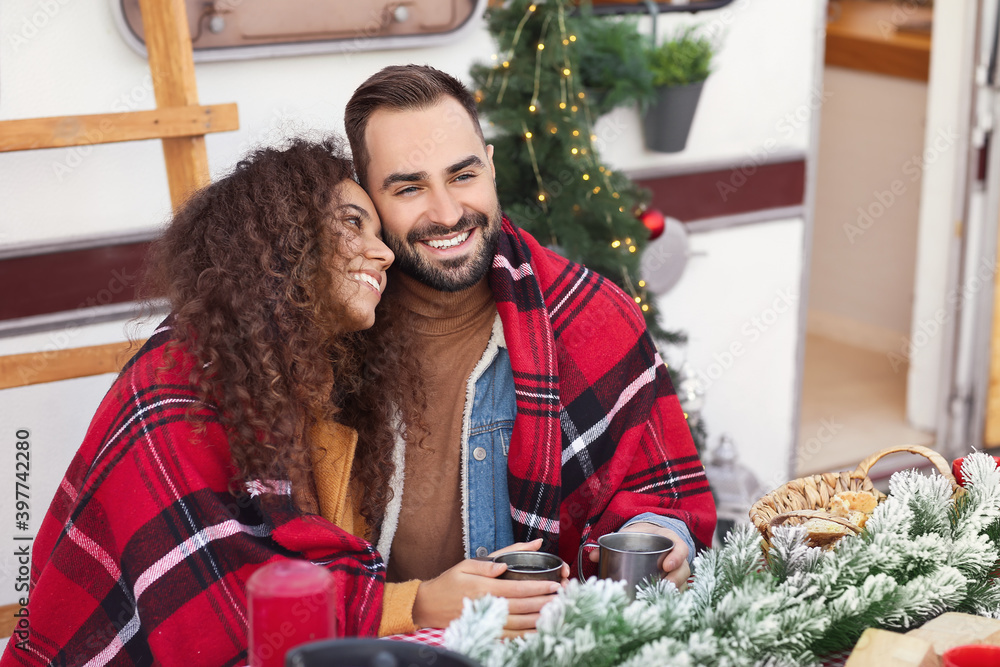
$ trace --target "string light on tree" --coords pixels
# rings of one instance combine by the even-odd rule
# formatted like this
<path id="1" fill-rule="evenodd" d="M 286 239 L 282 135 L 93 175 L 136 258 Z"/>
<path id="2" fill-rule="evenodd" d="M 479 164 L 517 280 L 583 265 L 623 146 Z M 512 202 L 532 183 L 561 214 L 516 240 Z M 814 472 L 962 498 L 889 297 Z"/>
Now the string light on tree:
<path id="1" fill-rule="evenodd" d="M 645 313 L 651 333 L 663 340 L 677 340 L 658 326 L 654 305 L 646 299 L 645 287 L 638 285 L 638 260 L 649 234 L 631 211 L 643 206 L 647 195 L 625 176 L 619 176 L 601 162 L 588 93 L 580 81 L 580 50 L 588 48 L 579 37 L 583 33 L 576 5 L 565 0 L 551 0 L 543 3 L 526 0 L 511 0 L 488 9 L 488 29 L 496 41 L 496 58 L 473 67 L 472 75 L 480 94 L 480 111 L 496 130 L 489 139 L 502 159 L 495 161 L 497 187 L 504 212 L 518 225 L 574 260 L 614 280 Z"/>

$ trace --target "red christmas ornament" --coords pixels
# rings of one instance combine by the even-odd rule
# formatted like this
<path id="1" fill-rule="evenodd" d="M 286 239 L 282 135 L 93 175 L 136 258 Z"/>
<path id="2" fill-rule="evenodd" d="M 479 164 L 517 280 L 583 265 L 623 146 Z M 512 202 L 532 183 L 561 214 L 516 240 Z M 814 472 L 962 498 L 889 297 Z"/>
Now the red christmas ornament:
<path id="1" fill-rule="evenodd" d="M 665 227 L 665 218 L 662 212 L 656 209 L 647 209 L 639 216 L 641 221 L 650 233 L 650 240 L 654 240 L 663 234 Z"/>
<path id="2" fill-rule="evenodd" d="M 964 462 L 964 457 L 953 460 L 952 472 L 959 485 L 965 486 L 965 481 L 962 472 L 962 466 Z M 1000 457 L 994 456 L 994 458 L 997 462 L 997 466 L 1000 467 Z"/>

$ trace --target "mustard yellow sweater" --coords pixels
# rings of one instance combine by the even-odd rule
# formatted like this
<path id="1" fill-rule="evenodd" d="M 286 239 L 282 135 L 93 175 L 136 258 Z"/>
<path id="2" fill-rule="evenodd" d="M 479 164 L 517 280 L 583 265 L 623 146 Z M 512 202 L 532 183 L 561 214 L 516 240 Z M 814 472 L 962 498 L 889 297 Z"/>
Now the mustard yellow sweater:
<path id="1" fill-rule="evenodd" d="M 350 477 L 358 436 L 356 431 L 346 426 L 332 422 L 324 422 L 313 430 L 313 472 L 321 515 L 342 529 L 362 539 L 368 539 L 370 535 L 369 526 L 359 511 L 357 494 L 350 494 L 351 481 Z M 412 610 L 420 580 L 412 580 L 402 583 L 387 583 L 384 590 L 383 611 L 379 631 L 379 636 L 410 632 L 417 630 L 412 620 Z"/>

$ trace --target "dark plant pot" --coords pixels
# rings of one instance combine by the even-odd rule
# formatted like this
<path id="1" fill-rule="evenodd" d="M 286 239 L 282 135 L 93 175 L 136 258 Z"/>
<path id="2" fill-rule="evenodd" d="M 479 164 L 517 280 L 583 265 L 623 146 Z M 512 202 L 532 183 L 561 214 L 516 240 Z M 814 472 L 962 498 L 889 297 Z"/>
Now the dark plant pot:
<path id="1" fill-rule="evenodd" d="M 656 88 L 656 99 L 645 112 L 643 119 L 643 127 L 646 147 L 651 150 L 661 152 L 678 152 L 684 150 L 705 81 L 682 86 Z"/>

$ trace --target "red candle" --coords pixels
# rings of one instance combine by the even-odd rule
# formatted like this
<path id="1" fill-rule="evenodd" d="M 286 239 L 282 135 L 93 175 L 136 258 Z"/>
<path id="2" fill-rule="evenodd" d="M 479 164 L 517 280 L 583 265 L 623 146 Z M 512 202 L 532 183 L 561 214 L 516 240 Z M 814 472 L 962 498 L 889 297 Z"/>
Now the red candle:
<path id="1" fill-rule="evenodd" d="M 307 561 L 297 560 L 283 560 L 268 564 L 255 572 L 246 583 L 250 621 L 249 663 L 251 667 L 283 667 L 286 652 L 301 643 L 335 637 L 334 598 L 334 580 L 332 574 L 323 568 Z"/>
<path id="2" fill-rule="evenodd" d="M 948 650 L 942 656 L 944 667 L 995 667 L 1000 666 L 1000 646 L 984 645 L 968 645 L 958 646 Z"/>

